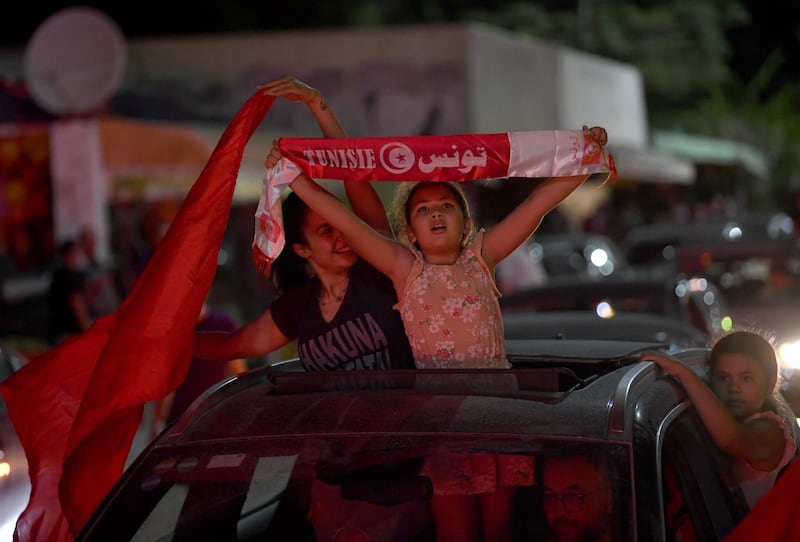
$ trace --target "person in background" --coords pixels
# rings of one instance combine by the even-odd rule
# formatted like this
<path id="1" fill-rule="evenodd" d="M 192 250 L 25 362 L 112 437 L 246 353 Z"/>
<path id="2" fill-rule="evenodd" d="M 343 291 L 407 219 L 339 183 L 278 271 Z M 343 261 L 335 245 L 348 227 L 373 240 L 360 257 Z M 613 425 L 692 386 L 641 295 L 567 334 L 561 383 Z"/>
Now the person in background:
<path id="1" fill-rule="evenodd" d="M 751 508 L 773 485 L 778 474 L 794 457 L 797 450 L 796 429 L 787 424 L 787 414 L 783 412 L 782 403 L 777 397 L 778 365 L 774 348 L 764 337 L 752 331 L 736 331 L 722 337 L 713 345 L 707 362 L 708 386 L 691 367 L 661 351 L 644 351 L 640 359 L 654 362 L 667 373 L 680 381 L 715 443 L 733 458 L 735 470 L 741 488 Z"/>
<path id="2" fill-rule="evenodd" d="M 358 257 L 339 232 L 295 195 L 289 194 L 282 206 L 285 248 L 271 266 L 270 275 L 279 296 L 262 315 L 233 332 L 196 332 L 194 355 L 205 359 L 225 360 L 263 356 L 297 340 L 298 357 L 306 370 L 397 369 L 414 367 L 410 348 L 400 316 L 392 307 L 397 300 L 391 283 L 384 275 Z M 320 92 L 289 75 L 260 86 L 265 93 L 306 104 L 314 115 L 325 137 L 344 137 L 345 133 Z M 382 202 L 370 183 L 353 181 L 345 184 L 345 192 L 354 212 L 373 227 L 388 234 L 391 230 Z"/>
<path id="3" fill-rule="evenodd" d="M 83 253 L 87 284 L 86 285 L 87 297 L 92 318 L 96 319 L 114 312 L 120 304 L 120 297 L 111 272 L 97 259 L 96 248 L 96 236 L 92 228 L 83 228 L 79 234 L 78 243 Z"/>
<path id="4" fill-rule="evenodd" d="M 542 503 L 546 520 L 552 533 L 552 542 L 615 542 L 612 524 L 614 518 L 613 493 L 609 472 L 595 457 L 581 455 L 566 457 L 553 456 L 547 459 L 543 467 L 542 480 L 543 490 Z"/>
<path id="5" fill-rule="evenodd" d="M 81 333 L 90 327 L 93 322 L 87 294 L 87 279 L 84 269 L 83 254 L 77 243 L 71 239 L 60 243 L 57 252 L 57 259 L 54 269 L 51 283 L 47 294 L 49 342 L 53 346 L 58 344 L 71 335 Z"/>
<path id="6" fill-rule="evenodd" d="M 529 252 L 529 240 L 513 250 L 509 255 L 498 263 L 495 269 L 495 275 L 498 289 L 502 295 L 507 295 L 533 287 L 545 284 L 548 279 L 546 270 L 541 262 L 532 258 Z"/>

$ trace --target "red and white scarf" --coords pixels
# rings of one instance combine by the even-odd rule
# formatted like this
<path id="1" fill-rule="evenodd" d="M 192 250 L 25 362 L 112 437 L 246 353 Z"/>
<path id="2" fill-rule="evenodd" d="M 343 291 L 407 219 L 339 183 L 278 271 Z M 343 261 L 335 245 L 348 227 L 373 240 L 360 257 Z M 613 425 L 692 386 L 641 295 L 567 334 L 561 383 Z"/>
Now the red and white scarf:
<path id="1" fill-rule="evenodd" d="M 263 189 L 255 217 L 255 235 L 253 243 L 253 258 L 258 269 L 265 275 L 285 244 L 282 225 L 281 196 L 286 187 L 302 172 L 312 178 L 365 181 L 454 181 L 461 182 L 512 177 L 527 178 L 543 178 L 598 174 L 616 178 L 616 172 L 612 156 L 593 137 L 589 130 L 577 131 L 542 131 L 384 138 L 281 138 L 278 144 L 284 158 L 265 173 Z"/>

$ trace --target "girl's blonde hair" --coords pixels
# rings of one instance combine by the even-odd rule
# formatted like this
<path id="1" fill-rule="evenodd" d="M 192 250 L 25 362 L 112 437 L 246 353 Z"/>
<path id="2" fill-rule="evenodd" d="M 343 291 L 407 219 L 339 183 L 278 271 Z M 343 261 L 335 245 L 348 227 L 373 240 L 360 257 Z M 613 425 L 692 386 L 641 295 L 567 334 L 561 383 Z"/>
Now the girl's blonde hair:
<path id="1" fill-rule="evenodd" d="M 395 191 L 390 206 L 390 217 L 396 239 L 408 245 L 413 245 L 407 235 L 407 228 L 410 215 L 410 202 L 413 196 L 419 188 L 429 185 L 443 184 L 449 188 L 462 210 L 465 221 L 469 221 L 469 230 L 462 236 L 461 243 L 463 248 L 475 230 L 471 216 L 468 202 L 465 193 L 459 183 L 448 182 L 420 181 L 418 182 L 400 182 Z"/>

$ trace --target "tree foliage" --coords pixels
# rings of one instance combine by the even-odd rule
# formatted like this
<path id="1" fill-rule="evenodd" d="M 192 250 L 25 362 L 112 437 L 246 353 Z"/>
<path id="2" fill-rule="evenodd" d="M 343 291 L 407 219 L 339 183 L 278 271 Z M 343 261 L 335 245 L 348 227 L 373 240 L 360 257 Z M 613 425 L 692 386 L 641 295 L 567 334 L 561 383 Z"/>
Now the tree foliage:
<path id="1" fill-rule="evenodd" d="M 737 1 L 694 0 L 656 1 L 644 3 L 615 1 L 595 2 L 583 1 L 562 10 L 551 10 L 525 2 L 515 2 L 498 11 L 474 10 L 470 15 L 491 24 L 534 35 L 539 38 L 564 44 L 635 65 L 643 73 L 648 101 L 654 107 L 673 107 L 687 104 L 730 82 L 733 75 L 728 64 L 732 48 L 725 35 L 726 28 L 747 22 L 747 13 Z"/>
<path id="2" fill-rule="evenodd" d="M 567 45 L 635 65 L 643 74 L 651 128 L 679 129 L 687 132 L 736 140 L 750 144 L 764 152 L 772 169 L 771 188 L 775 199 L 788 202 L 790 193 L 800 191 L 800 119 L 800 83 L 786 77 L 788 57 L 777 47 L 751 72 L 734 72 L 731 61 L 735 45 L 752 47 L 752 37 L 743 44 L 732 41 L 732 35 L 741 36 L 751 20 L 747 6 L 738 0 L 577 0 L 573 2 L 549 2 L 534 4 L 521 1 L 506 2 L 492 8 L 474 8 L 469 13 L 469 18 Z"/>

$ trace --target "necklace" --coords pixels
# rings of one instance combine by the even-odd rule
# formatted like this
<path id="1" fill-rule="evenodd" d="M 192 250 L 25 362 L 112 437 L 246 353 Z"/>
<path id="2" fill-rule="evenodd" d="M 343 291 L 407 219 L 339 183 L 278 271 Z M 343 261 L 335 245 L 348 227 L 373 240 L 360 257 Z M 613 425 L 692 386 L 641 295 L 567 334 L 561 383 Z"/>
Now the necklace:
<path id="1" fill-rule="evenodd" d="M 346 293 L 349 282 L 349 276 L 343 283 L 338 294 L 336 293 L 336 289 L 332 286 L 329 291 L 330 293 L 326 300 L 325 290 L 321 289 L 319 298 L 320 304 L 324 305 L 334 303 L 340 303 L 343 299 Z"/>

